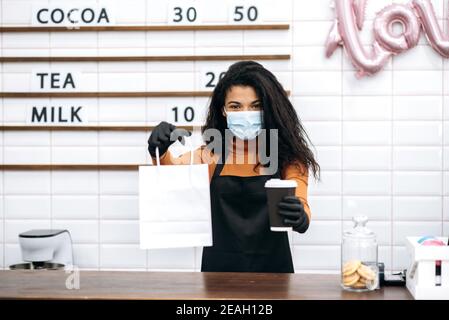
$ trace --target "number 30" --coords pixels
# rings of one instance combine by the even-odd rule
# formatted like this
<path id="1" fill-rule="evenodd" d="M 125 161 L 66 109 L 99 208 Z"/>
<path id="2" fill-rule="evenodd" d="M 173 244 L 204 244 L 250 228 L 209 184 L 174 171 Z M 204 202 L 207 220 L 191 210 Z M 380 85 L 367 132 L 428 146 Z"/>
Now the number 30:
<path id="1" fill-rule="evenodd" d="M 190 7 L 185 11 L 187 12 L 186 17 L 189 22 L 193 22 L 195 21 L 197 17 L 197 13 L 195 8 L 194 7 Z M 173 20 L 173 22 L 181 22 L 183 19 L 183 11 L 181 7 L 174 7 L 174 12 L 176 17 Z"/>

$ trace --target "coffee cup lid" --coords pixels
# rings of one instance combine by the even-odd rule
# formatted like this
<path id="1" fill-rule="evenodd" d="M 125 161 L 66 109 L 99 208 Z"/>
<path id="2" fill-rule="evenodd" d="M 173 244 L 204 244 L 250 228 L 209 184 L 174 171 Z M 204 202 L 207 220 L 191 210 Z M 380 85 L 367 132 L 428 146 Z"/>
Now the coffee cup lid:
<path id="1" fill-rule="evenodd" d="M 270 188 L 290 188 L 297 187 L 297 182 L 294 180 L 288 180 L 274 179 L 270 179 L 265 183 L 265 187 Z"/>

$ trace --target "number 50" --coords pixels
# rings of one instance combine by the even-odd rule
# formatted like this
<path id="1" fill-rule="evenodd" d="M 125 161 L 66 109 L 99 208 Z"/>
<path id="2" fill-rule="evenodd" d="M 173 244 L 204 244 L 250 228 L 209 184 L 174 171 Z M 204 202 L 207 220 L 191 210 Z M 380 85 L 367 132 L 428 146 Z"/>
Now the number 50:
<path id="1" fill-rule="evenodd" d="M 233 21 L 236 22 L 241 22 L 245 20 L 247 20 L 253 22 L 257 20 L 258 16 L 258 10 L 256 6 L 251 6 L 247 8 L 245 13 L 245 7 L 243 6 L 235 6 L 234 8 L 234 12 Z"/>

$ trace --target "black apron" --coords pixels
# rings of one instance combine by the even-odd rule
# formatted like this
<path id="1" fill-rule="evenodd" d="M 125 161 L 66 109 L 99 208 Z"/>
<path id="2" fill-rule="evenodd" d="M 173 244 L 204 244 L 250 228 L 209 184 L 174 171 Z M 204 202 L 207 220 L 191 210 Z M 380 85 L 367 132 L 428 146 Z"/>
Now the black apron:
<path id="1" fill-rule="evenodd" d="M 212 218 L 213 246 L 203 248 L 201 272 L 253 272 L 276 273 L 293 273 L 294 270 L 287 232 L 272 232 L 270 228 L 265 187 L 265 182 L 273 177 L 280 178 L 279 173 L 272 175 L 246 177 L 230 176 L 220 176 L 225 161 L 220 161 L 216 167 L 210 185 Z"/>

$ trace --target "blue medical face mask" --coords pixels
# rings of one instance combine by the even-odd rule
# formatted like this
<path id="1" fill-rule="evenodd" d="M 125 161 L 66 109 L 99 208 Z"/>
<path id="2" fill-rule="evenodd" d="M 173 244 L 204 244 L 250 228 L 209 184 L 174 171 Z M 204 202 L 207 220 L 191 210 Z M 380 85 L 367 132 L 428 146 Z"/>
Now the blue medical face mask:
<path id="1" fill-rule="evenodd" d="M 260 134 L 262 127 L 262 111 L 235 111 L 233 112 L 226 112 L 227 117 L 227 121 L 228 127 L 234 135 L 238 138 L 242 140 L 251 140 L 255 138 Z"/>

